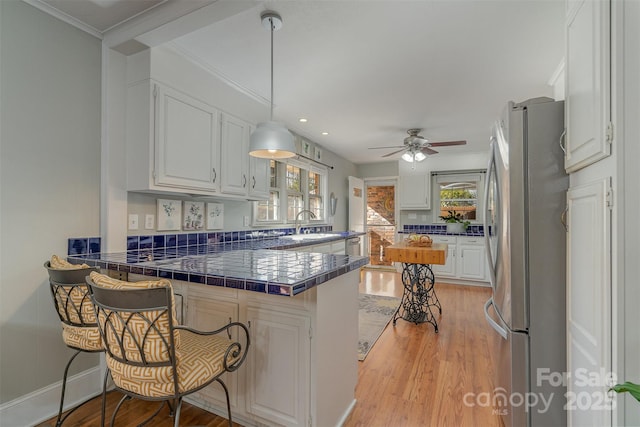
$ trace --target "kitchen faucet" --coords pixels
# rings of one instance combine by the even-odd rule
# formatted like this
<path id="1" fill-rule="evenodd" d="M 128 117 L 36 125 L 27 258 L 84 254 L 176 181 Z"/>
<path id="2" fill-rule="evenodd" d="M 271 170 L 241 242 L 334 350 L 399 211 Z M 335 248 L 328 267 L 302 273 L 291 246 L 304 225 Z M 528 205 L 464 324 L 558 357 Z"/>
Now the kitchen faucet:
<path id="1" fill-rule="evenodd" d="M 295 234 L 300 234 L 300 230 L 301 226 L 299 223 L 299 219 L 301 214 L 305 213 L 309 213 L 309 215 L 311 219 L 315 219 L 317 217 L 316 216 L 312 211 L 308 210 L 300 210 L 302 211 L 298 212 L 295 218 L 294 224 L 295 228 Z"/>

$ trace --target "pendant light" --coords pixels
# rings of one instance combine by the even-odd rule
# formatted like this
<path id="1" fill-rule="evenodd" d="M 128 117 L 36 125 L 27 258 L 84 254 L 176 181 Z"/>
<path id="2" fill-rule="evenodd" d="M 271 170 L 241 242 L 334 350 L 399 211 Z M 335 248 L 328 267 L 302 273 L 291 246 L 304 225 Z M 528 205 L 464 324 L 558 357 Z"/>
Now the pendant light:
<path id="1" fill-rule="evenodd" d="M 266 11 L 261 14 L 262 23 L 264 27 L 269 29 L 271 34 L 271 85 L 270 108 L 270 121 L 259 123 L 250 136 L 249 154 L 254 157 L 274 159 L 280 159 L 292 157 L 296 155 L 293 135 L 289 131 L 283 124 L 273 121 L 273 33 L 282 27 L 282 20 L 279 14 L 272 11 Z"/>

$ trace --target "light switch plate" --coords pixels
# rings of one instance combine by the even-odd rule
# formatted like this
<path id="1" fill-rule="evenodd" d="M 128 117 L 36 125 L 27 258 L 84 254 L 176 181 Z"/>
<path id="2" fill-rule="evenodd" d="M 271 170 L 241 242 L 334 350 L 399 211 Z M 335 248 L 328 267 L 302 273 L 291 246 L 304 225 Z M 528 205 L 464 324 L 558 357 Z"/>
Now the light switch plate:
<path id="1" fill-rule="evenodd" d="M 243 219 L 243 225 L 245 226 L 249 226 L 250 224 L 250 217 L 248 216 L 244 216 Z"/>
<path id="2" fill-rule="evenodd" d="M 146 214 L 145 217 L 145 229 L 150 230 L 154 229 L 155 216 L 152 214 Z"/>
<path id="3" fill-rule="evenodd" d="M 413 219 L 413 220 L 417 219 L 417 214 L 413 213 L 409 213 L 408 215 L 408 219 Z"/>
<path id="4" fill-rule="evenodd" d="M 129 214 L 128 219 L 128 229 L 131 230 L 137 230 L 139 226 L 138 224 L 139 218 L 140 217 L 136 214 Z"/>

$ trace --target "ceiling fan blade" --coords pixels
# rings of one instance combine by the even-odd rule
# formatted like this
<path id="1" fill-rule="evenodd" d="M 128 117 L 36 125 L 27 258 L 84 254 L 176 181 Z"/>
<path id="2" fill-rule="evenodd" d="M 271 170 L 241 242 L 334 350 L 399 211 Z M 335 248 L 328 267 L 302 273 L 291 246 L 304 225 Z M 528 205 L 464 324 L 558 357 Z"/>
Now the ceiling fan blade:
<path id="1" fill-rule="evenodd" d="M 458 141 L 453 141 L 437 142 L 433 142 L 429 143 L 429 146 L 435 146 L 433 147 L 442 146 L 451 146 L 462 145 L 466 145 L 466 140 L 460 140 Z"/>
<path id="2" fill-rule="evenodd" d="M 421 149 L 422 153 L 430 155 L 439 153 L 437 151 L 432 149 L 428 147 L 425 147 Z"/>
<path id="3" fill-rule="evenodd" d="M 402 149 L 386 154 L 381 157 L 388 157 L 401 152 L 406 150 L 404 149 L 406 148 L 402 148 Z"/>
<path id="4" fill-rule="evenodd" d="M 375 147 L 370 147 L 367 149 L 382 149 L 397 148 L 406 147 L 403 145 L 404 146 L 395 145 L 397 146 L 393 146 Z"/>

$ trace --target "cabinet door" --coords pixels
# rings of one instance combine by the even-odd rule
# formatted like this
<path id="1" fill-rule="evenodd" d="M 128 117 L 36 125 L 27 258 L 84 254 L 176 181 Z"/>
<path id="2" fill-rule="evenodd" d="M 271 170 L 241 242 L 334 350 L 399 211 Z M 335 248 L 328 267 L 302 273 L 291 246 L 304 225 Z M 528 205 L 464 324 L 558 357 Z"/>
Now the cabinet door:
<path id="1" fill-rule="evenodd" d="M 203 331 L 211 331 L 219 328 L 233 321 L 238 321 L 239 311 L 239 307 L 237 303 L 216 300 L 205 297 L 202 293 L 191 292 L 187 299 L 187 317 L 186 325 L 195 329 Z M 222 407 L 226 407 L 226 400 L 224 392 L 220 385 L 216 381 L 198 392 L 208 401 L 213 400 Z M 226 373 L 221 377 L 227 386 L 229 391 L 230 405 L 235 408 L 238 404 L 239 385 L 238 384 L 238 372 Z M 237 339 L 237 331 L 234 331 L 232 338 Z"/>
<path id="2" fill-rule="evenodd" d="M 457 261 L 458 271 L 458 276 L 462 279 L 485 280 L 486 274 L 486 258 L 484 245 L 472 243 L 458 243 L 458 257 Z"/>
<path id="3" fill-rule="evenodd" d="M 222 170 L 221 191 L 228 194 L 246 195 L 249 183 L 248 170 L 248 152 L 250 127 L 248 123 L 227 114 L 221 114 L 221 157 L 223 166 Z"/>
<path id="4" fill-rule="evenodd" d="M 270 179 L 270 159 L 251 157 L 249 157 L 250 171 L 249 195 L 256 199 L 266 199 L 269 197 Z"/>
<path id="5" fill-rule="evenodd" d="M 567 370 L 570 376 L 567 387 L 568 395 L 579 398 L 577 404 L 580 405 L 580 396 L 600 396 L 604 393 L 602 384 L 596 384 L 592 381 L 584 381 L 584 375 L 575 375 L 578 369 L 588 373 L 612 372 L 611 349 L 612 345 L 611 280 L 611 212 L 607 202 L 607 195 L 610 191 L 609 178 L 591 184 L 570 188 L 567 194 L 568 211 L 567 216 L 568 231 L 567 243 Z M 596 425 L 601 426 L 611 425 L 611 411 L 601 409 L 610 403 L 605 400 L 600 406 L 589 405 L 568 411 L 568 426 Z"/>
<path id="6" fill-rule="evenodd" d="M 611 88 L 610 65 L 610 0 L 597 1 L 582 0 L 570 6 L 566 32 L 566 99 L 565 103 L 566 141 L 565 169 L 569 172 L 574 172 L 609 155 L 613 134 L 610 122 L 610 94 Z"/>
<path id="7" fill-rule="evenodd" d="M 309 421 L 310 383 L 310 317 L 295 314 L 281 313 L 249 306 L 247 312 L 253 349 L 248 352 L 248 396 L 247 411 L 274 424 L 292 426 L 307 426 Z"/>
<path id="8" fill-rule="evenodd" d="M 432 265 L 431 267 L 435 276 L 436 281 L 443 277 L 455 277 L 456 273 L 456 261 L 457 257 L 456 242 L 456 237 L 435 236 L 431 236 L 434 243 L 446 243 L 448 246 L 448 252 L 446 262 L 444 265 Z"/>
<path id="9" fill-rule="evenodd" d="M 167 87 L 155 85 L 157 124 L 155 183 L 159 185 L 206 190 L 214 192 L 218 190 L 219 150 L 219 142 L 217 129 L 218 113 L 214 108 Z"/>
<path id="10" fill-rule="evenodd" d="M 430 174 L 425 163 L 416 163 L 415 165 L 401 160 L 399 164 L 399 188 L 398 188 L 400 208 L 411 209 L 430 209 Z"/>

